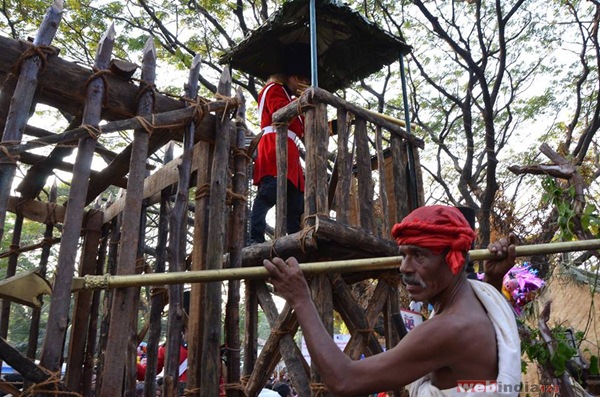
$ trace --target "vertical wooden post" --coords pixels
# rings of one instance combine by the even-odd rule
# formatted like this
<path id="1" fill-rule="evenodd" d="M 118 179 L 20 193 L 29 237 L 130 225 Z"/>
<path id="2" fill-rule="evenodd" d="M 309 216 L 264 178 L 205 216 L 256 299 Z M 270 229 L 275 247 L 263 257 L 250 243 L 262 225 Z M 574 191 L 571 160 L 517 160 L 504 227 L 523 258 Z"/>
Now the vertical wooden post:
<path id="1" fill-rule="evenodd" d="M 412 156 L 414 164 L 417 194 L 417 198 L 419 205 L 424 205 L 425 201 L 425 196 L 423 183 L 422 168 L 420 162 L 420 156 L 418 148 L 414 147 L 412 151 Z M 411 143 L 407 141 L 406 145 L 411 145 Z M 416 207 L 412 208 L 415 209 Z"/>
<path id="2" fill-rule="evenodd" d="M 109 309 L 112 305 L 114 295 L 114 291 L 106 290 L 103 295 L 103 307 L 105 308 L 100 328 L 99 344 L 98 349 L 98 359 L 96 385 L 96 395 L 99 395 L 99 391 L 102 390 L 105 378 L 105 374 L 104 367 L 111 364 L 105 360 L 106 355 L 111 317 Z M 114 276 L 117 272 L 117 266 L 118 260 L 117 256 L 121 234 L 122 213 L 120 213 L 110 221 L 109 241 L 107 260 L 106 273 Z M 105 209 L 109 207 L 113 202 L 113 198 L 110 194 L 106 204 Z"/>
<path id="3" fill-rule="evenodd" d="M 305 195 L 305 226 L 311 226 L 315 224 L 315 214 L 328 214 L 327 185 L 327 160 L 328 138 L 329 137 L 325 104 L 319 103 L 312 108 L 307 109 L 305 120 L 306 172 Z"/>
<path id="4" fill-rule="evenodd" d="M 83 388 L 82 386 L 83 395 L 92 395 L 93 386 L 93 378 L 96 373 L 96 366 L 95 355 L 99 344 L 98 331 L 98 325 L 101 296 L 103 291 L 97 290 L 93 294 L 90 312 L 90 323 L 88 328 L 86 350 L 85 354 L 82 378 Z M 109 223 L 102 226 L 102 235 L 97 257 L 95 274 L 99 275 L 103 274 L 108 244 Z"/>
<path id="5" fill-rule="evenodd" d="M 78 292 L 75 299 L 73 321 L 71 330 L 71 339 L 69 345 L 69 353 L 66 359 L 67 365 L 66 381 L 67 387 L 71 390 L 80 390 L 81 380 L 87 337 L 88 326 L 90 321 L 90 310 L 93 293 L 93 291 L 82 291 Z M 85 226 L 86 231 L 84 235 L 84 240 L 79 270 L 79 275 L 95 274 L 96 268 L 96 259 L 101 235 L 102 219 L 102 212 L 95 210 L 91 210 L 88 214 Z"/>
<path id="6" fill-rule="evenodd" d="M 155 397 L 156 393 L 157 358 L 158 350 L 158 346 L 161 336 L 161 321 L 163 309 L 167 299 L 165 287 L 151 289 L 150 327 L 148 332 L 147 356 L 144 393 L 146 397 Z M 173 188 L 170 186 L 161 190 L 156 250 L 157 254 L 156 258 L 155 273 L 164 273 L 166 268 L 170 202 Z M 173 159 L 173 150 L 174 144 L 171 142 L 166 146 L 163 164 L 167 164 Z"/>
<path id="7" fill-rule="evenodd" d="M 390 349 L 397 345 L 400 340 L 397 330 L 393 324 L 392 315 L 397 315 L 400 311 L 400 305 L 398 291 L 398 284 L 394 285 L 389 285 L 390 292 L 384 309 L 384 316 L 385 336 L 386 349 Z M 394 390 L 395 396 L 399 396 L 403 395 L 402 391 L 403 389 L 399 390 Z M 380 284 L 387 283 L 387 282 L 381 279 L 377 282 Z"/>
<path id="8" fill-rule="evenodd" d="M 348 197 L 350 190 L 352 175 L 352 166 L 353 150 L 349 150 L 349 135 L 348 114 L 346 110 L 339 108 L 337 112 L 337 119 L 338 151 L 337 155 L 338 173 L 338 181 L 336 189 L 336 221 L 346 224 L 349 224 L 349 202 Z"/>
<path id="9" fill-rule="evenodd" d="M 211 243 L 208 248 L 206 258 L 207 269 L 218 269 L 222 267 L 222 259 L 225 241 L 225 222 L 227 209 L 225 203 L 229 177 L 227 172 L 228 166 L 232 124 L 225 113 L 217 114 L 215 151 L 212 167 L 212 178 L 210 188 L 210 209 L 208 233 L 211 239 Z M 200 395 L 204 397 L 214 397 L 219 395 L 219 379 L 221 371 L 220 347 L 221 327 L 221 282 L 212 282 L 205 285 L 206 294 L 205 299 L 205 326 L 202 342 L 201 376 Z M 228 68 L 225 67 L 220 79 L 218 91 L 220 95 L 229 96 L 231 89 L 231 76 Z M 225 120 L 221 121 L 222 116 Z"/>
<path id="10" fill-rule="evenodd" d="M 361 118 L 357 118 L 355 131 L 356 147 L 356 154 L 358 189 L 359 213 L 360 226 L 364 229 L 373 232 L 373 188 L 369 149 L 368 144 L 366 121 Z"/>
<path id="11" fill-rule="evenodd" d="M 314 182 L 316 189 L 316 213 L 325 215 L 329 214 L 327 188 L 328 176 L 327 172 L 328 158 L 329 130 L 327 119 L 327 105 L 322 103 L 315 106 L 315 118 L 314 122 L 315 128 L 315 147 L 316 151 L 315 156 L 316 161 L 315 178 Z"/>
<path id="12" fill-rule="evenodd" d="M 192 262 L 191 266 L 192 270 L 207 270 L 206 257 L 208 242 L 209 209 L 211 176 L 214 146 L 207 142 L 201 141 L 197 143 L 194 161 L 198 164 L 195 199 L 194 230 L 193 235 Z M 188 334 L 188 364 L 187 389 L 193 391 L 193 396 L 198 396 L 199 392 L 195 391 L 200 388 L 201 374 L 203 369 L 201 365 L 202 349 L 202 342 L 205 325 L 205 283 L 196 283 L 191 285 L 190 298 L 190 312 Z"/>
<path id="13" fill-rule="evenodd" d="M 39 331 L 41 312 L 41 308 L 34 308 L 32 314 L 29 338 L 27 353 L 27 357 L 35 360 L 37 351 L 38 343 Z M 40 274 L 44 277 L 46 276 L 48 260 L 50 255 L 51 244 L 45 243 L 42 249 L 40 257 L 39 268 Z M 45 242 L 49 241 L 53 236 L 54 225 L 48 221 L 44 234 L 44 238 Z M 55 179 L 50 191 L 49 199 L 49 203 L 56 203 L 57 197 L 57 190 L 56 179 Z"/>
<path id="14" fill-rule="evenodd" d="M 315 225 L 314 215 L 317 213 L 316 202 L 316 166 L 317 160 L 316 155 L 317 151 L 316 146 L 316 107 L 310 107 L 305 112 L 305 120 L 304 143 L 306 149 L 305 164 L 305 181 L 304 204 L 304 218 L 305 227 Z"/>
<path id="15" fill-rule="evenodd" d="M 306 154 L 306 177 L 305 218 L 306 226 L 313 226 L 316 221 L 315 215 L 328 213 L 327 188 L 327 156 L 328 130 L 326 108 L 326 104 L 318 103 L 313 109 L 308 109 L 306 113 L 305 124 L 307 130 L 305 134 Z M 331 288 L 327 275 L 318 275 L 311 282 L 312 297 L 327 331 L 333 336 L 333 308 Z M 320 377 L 314 366 L 311 364 L 311 379 L 313 383 L 320 384 Z M 316 395 L 325 395 L 318 391 Z"/>
<path id="16" fill-rule="evenodd" d="M 280 124 L 276 126 L 277 135 L 276 137 L 277 183 L 277 195 L 276 214 L 275 237 L 276 239 L 286 234 L 287 230 L 287 184 L 288 162 L 288 126 Z"/>
<path id="17" fill-rule="evenodd" d="M 149 131 L 142 129 L 135 129 L 130 162 L 125 208 L 123 214 L 123 224 L 118 254 L 117 275 L 136 274 L 136 264 L 143 196 L 143 182 L 146 175 L 146 161 L 148 150 Z M 136 307 L 137 288 L 123 288 L 114 291 L 111 309 L 111 320 L 109 330 L 109 343 L 107 347 L 106 360 L 112 364 L 107 369 L 111 377 L 105 379 L 101 393 L 114 392 L 121 394 L 123 377 L 127 368 L 132 368 L 126 362 L 135 358 L 137 324 L 133 324 L 131 315 Z M 155 55 L 153 47 L 145 46 L 144 51 L 144 79 L 150 78 L 152 84 L 154 79 Z M 151 96 L 142 96 L 138 105 L 138 113 L 147 114 L 151 112 Z M 129 376 L 126 376 L 125 389 L 126 396 L 132 385 L 131 370 Z M 125 352 L 125 360 L 122 359 Z"/>
<path id="18" fill-rule="evenodd" d="M 408 181 L 405 162 L 406 156 L 404 149 L 404 143 L 402 139 L 398 134 L 392 133 L 391 136 L 392 163 L 394 187 L 394 195 L 395 217 L 392 221 L 396 223 L 401 221 L 403 217 L 409 213 L 409 196 L 407 192 Z"/>
<path id="19" fill-rule="evenodd" d="M 193 155 L 193 150 L 195 131 L 195 123 L 192 122 L 185 127 L 183 142 L 183 150 L 181 163 L 178 168 L 179 174 L 179 180 L 175 203 L 171 216 L 169 247 L 170 258 L 169 263 L 169 272 L 185 271 L 185 260 L 187 236 L 187 214 L 189 189 Z M 182 339 L 183 323 L 183 309 L 182 305 L 183 285 L 169 285 L 169 305 L 165 363 L 164 392 L 165 397 L 175 397 L 179 395 L 178 390 L 180 358 L 180 348 Z M 192 61 L 185 90 L 186 97 L 193 101 L 197 98 L 198 85 L 201 62 L 201 58 L 198 53 Z"/>
<path id="20" fill-rule="evenodd" d="M 24 60 L 21 66 L 20 75 L 15 87 L 2 137 L 2 142 L 20 142 L 30 113 L 35 92 L 37 88 L 37 78 L 43 62 L 37 54 Z M 53 4 L 49 7 L 34 41 L 34 46 L 49 46 L 53 40 L 62 18 L 63 6 L 63 0 L 54 0 Z M 5 157 L 0 165 L 0 242 L 4 233 L 4 226 L 8 202 L 17 165 L 15 159 Z"/>
<path id="21" fill-rule="evenodd" d="M 16 274 L 17 262 L 19 256 L 18 251 L 20 244 L 23 222 L 24 218 L 22 214 L 17 213 L 13 230 L 12 239 L 10 249 L 14 251 L 9 256 L 8 265 L 6 271 L 6 278 L 12 277 Z M 2 299 L 0 314 L 0 337 L 6 340 L 8 334 L 10 314 L 11 302 L 7 299 Z"/>
<path id="22" fill-rule="evenodd" d="M 7 339 L 9 325 L 11 302 L 7 299 L 2 299 L 0 309 L 0 337 L 5 340 Z M 24 216 L 17 212 L 15 220 L 15 224 L 13 230 L 12 240 L 10 248 L 12 250 L 18 250 L 20 245 Z M 18 251 L 13 251 L 9 256 L 8 265 L 6 271 L 6 278 L 10 278 L 16 274 L 17 263 L 19 254 Z M 0 360 L 0 367 L 2 363 L 2 360 Z"/>
<path id="23" fill-rule="evenodd" d="M 52 372 L 60 370 L 62 358 L 62 344 L 58 342 L 63 340 L 67 327 L 67 322 L 70 304 L 72 282 L 78 243 L 82 225 L 86 194 L 88 189 L 93 154 L 97 143 L 95 137 L 89 136 L 79 140 L 77 154 L 69 197 L 69 203 L 66 210 L 62 237 L 59 252 L 57 273 L 50 308 L 49 317 L 41 360 L 41 365 Z M 105 86 L 102 78 L 98 75 L 88 84 L 83 120 L 83 125 L 96 126 L 100 122 Z M 111 25 L 99 44 L 95 65 L 97 70 L 107 69 L 109 64 L 115 37 L 114 26 Z M 117 375 L 109 372 L 108 381 L 103 384 L 121 385 L 122 372 Z M 116 390 L 112 389 L 105 396 L 121 395 L 119 386 Z M 109 368 L 115 370 L 119 367 L 116 363 Z"/>
<path id="24" fill-rule="evenodd" d="M 148 202 L 143 198 L 144 182 L 148 172 L 146 167 L 151 130 L 144 128 L 134 129 L 134 139 L 132 144 L 127 191 L 126 212 L 128 207 L 131 208 L 131 233 L 137 232 L 137 239 L 131 238 L 137 249 L 134 256 L 131 252 L 127 254 L 128 261 L 134 258 L 133 273 L 141 273 L 143 269 L 143 257 L 142 248 L 145 244 L 146 207 Z M 137 115 L 146 116 L 152 114 L 155 106 L 155 98 L 153 90 L 156 76 L 156 52 L 152 35 L 147 40 L 143 49 L 141 79 L 137 107 Z M 133 288 L 129 323 L 131 324 L 125 369 L 125 390 L 135 390 L 137 375 L 137 347 L 139 342 L 137 332 L 139 304 L 140 298 L 140 288 Z M 129 204 L 135 200 L 136 204 L 130 207 Z M 123 242 L 128 241 L 132 233 L 127 239 L 123 238 Z M 126 248 L 133 251 L 132 246 Z"/>
<path id="25" fill-rule="evenodd" d="M 231 268 L 242 268 L 242 250 L 244 242 L 246 219 L 246 203 L 248 180 L 246 173 L 247 168 L 247 156 L 245 150 L 245 103 L 242 91 L 239 87 L 236 93 L 238 104 L 236 115 L 236 127 L 233 145 L 234 149 L 233 167 L 234 173 L 232 180 L 233 200 L 233 207 L 229 219 L 229 264 Z M 240 383 L 240 312 L 239 308 L 240 300 L 240 280 L 229 280 L 228 285 L 228 295 L 225 320 L 227 369 L 227 384 Z M 232 389 L 227 392 L 229 397 L 239 397 L 241 390 Z"/>
<path id="26" fill-rule="evenodd" d="M 376 126 L 376 147 L 378 170 L 379 192 L 379 201 L 381 209 L 381 229 L 379 235 L 388 238 L 390 231 L 389 208 L 386 185 L 385 170 L 385 161 L 383 153 L 383 142 L 382 129 L 380 126 Z"/>
<path id="27" fill-rule="evenodd" d="M 245 332 L 244 351 L 243 376 L 249 376 L 253 372 L 257 357 L 258 319 L 258 303 L 256 294 L 256 290 L 258 287 L 258 281 L 252 281 L 248 280 L 245 284 Z"/>

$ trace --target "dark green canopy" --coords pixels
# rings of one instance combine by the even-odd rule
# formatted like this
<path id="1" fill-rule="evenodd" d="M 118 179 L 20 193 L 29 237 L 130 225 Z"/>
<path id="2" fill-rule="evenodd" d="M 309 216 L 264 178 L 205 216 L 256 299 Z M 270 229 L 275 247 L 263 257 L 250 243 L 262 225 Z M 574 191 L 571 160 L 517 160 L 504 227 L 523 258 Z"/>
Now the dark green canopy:
<path id="1" fill-rule="evenodd" d="M 319 86 L 331 92 L 347 87 L 353 82 L 366 77 L 397 60 L 401 54 L 406 54 L 411 51 L 411 47 L 407 45 L 402 37 L 393 36 L 348 7 L 333 0 L 315 0 L 316 4 L 318 63 L 318 72 Z M 221 64 L 228 64 L 233 68 L 266 80 L 270 75 L 283 72 L 286 67 L 286 54 L 291 46 L 299 43 L 310 45 L 309 0 L 293 0 L 283 4 L 268 20 L 237 45 L 228 50 L 220 59 Z M 307 53 L 308 61 L 311 53 Z"/>

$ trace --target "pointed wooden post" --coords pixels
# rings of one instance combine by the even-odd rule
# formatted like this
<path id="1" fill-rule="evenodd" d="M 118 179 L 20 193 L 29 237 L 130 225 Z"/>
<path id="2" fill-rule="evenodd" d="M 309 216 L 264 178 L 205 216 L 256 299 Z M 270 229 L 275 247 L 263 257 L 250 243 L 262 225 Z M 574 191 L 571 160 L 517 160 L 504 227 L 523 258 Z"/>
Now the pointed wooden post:
<path id="1" fill-rule="evenodd" d="M 137 324 L 133 324 L 131 316 L 136 307 L 135 303 L 136 288 L 123 288 L 115 291 L 113 295 L 110 324 L 108 334 L 108 343 L 104 361 L 111 364 L 105 367 L 105 376 L 101 391 L 101 396 L 116 395 L 121 395 L 122 391 L 123 378 L 126 368 L 130 368 L 129 360 L 135 360 L 136 338 Z M 149 131 L 142 128 L 134 130 L 134 138 L 130 160 L 130 171 L 125 199 L 126 203 L 123 215 L 123 221 L 118 255 L 117 275 L 136 274 L 136 264 L 143 196 L 143 182 L 146 175 L 146 161 L 148 150 Z M 144 66 L 142 80 L 151 85 L 154 81 L 156 56 L 153 45 L 144 47 Z M 138 113 L 143 116 L 152 112 L 152 97 L 151 92 L 141 96 L 138 105 Z M 136 379 L 131 380 L 131 376 L 127 376 L 125 384 L 126 390 L 131 390 Z"/>
<path id="2" fill-rule="evenodd" d="M 238 106 L 236 117 L 236 125 L 234 145 L 234 175 L 232 179 L 233 201 L 233 207 L 229 219 L 229 262 L 230 268 L 242 268 L 242 249 L 244 245 L 246 225 L 246 203 L 248 182 L 247 171 L 247 157 L 245 149 L 245 103 L 241 88 L 237 89 L 236 95 Z M 240 312 L 239 308 L 240 302 L 240 281 L 234 279 L 228 283 L 228 295 L 225 319 L 225 334 L 227 366 L 227 383 L 236 384 L 240 382 Z M 240 390 L 233 389 L 228 392 L 228 397 L 240 397 Z"/>
<path id="3" fill-rule="evenodd" d="M 23 61 L 20 75 L 13 94 L 8 115 L 2 136 L 2 143 L 13 142 L 20 142 L 29 116 L 37 84 L 37 77 L 42 65 L 42 61 L 39 55 L 33 55 Z M 4 156 L 0 161 L 0 242 L 3 237 L 7 208 L 17 164 L 16 159 Z M 63 0 L 55 0 L 48 9 L 37 36 L 34 40 L 33 45 L 38 47 L 50 45 L 56 33 L 62 17 L 63 5 Z"/>
<path id="4" fill-rule="evenodd" d="M 208 231 L 211 241 L 207 251 L 206 259 L 207 269 L 218 269 L 222 267 L 222 257 L 224 253 L 227 209 L 226 204 L 226 198 L 229 181 L 228 171 L 232 124 L 227 115 L 220 112 L 216 124 L 216 137 L 214 157 L 212 167 L 212 178 L 210 188 L 210 210 Z M 200 396 L 205 397 L 219 396 L 219 379 L 221 372 L 220 343 L 221 337 L 221 283 L 217 282 L 206 283 L 205 289 L 206 293 L 204 309 L 206 326 L 203 334 L 202 347 Z M 231 91 L 231 77 L 229 68 L 225 67 L 223 71 L 219 82 L 218 93 L 224 96 L 229 96 Z"/>
<path id="5" fill-rule="evenodd" d="M 69 202 L 66 213 L 58 259 L 57 271 L 50 308 L 45 341 L 41 358 L 41 365 L 51 371 L 57 371 L 61 369 L 62 355 L 62 344 L 68 324 L 69 310 L 71 298 L 70 288 L 72 281 L 79 240 L 83 219 L 85 202 L 93 155 L 97 140 L 91 135 L 79 141 L 77 154 L 69 197 Z M 83 124 L 90 126 L 97 126 L 101 119 L 102 103 L 105 89 L 103 80 L 98 76 L 93 79 L 88 86 L 86 105 L 84 109 Z M 103 70 L 108 67 L 112 51 L 115 33 L 112 25 L 99 43 L 95 64 L 96 70 Z"/>
<path id="6" fill-rule="evenodd" d="M 183 271 L 185 267 L 185 250 L 187 235 L 187 218 L 188 200 L 193 154 L 195 123 L 191 122 L 185 129 L 183 141 L 183 150 L 181 163 L 178 168 L 179 172 L 179 180 L 175 203 L 171 216 L 169 248 L 170 255 L 169 266 L 169 272 Z M 176 397 L 178 387 L 180 359 L 179 354 L 181 344 L 183 327 L 183 308 L 182 304 L 183 290 L 183 285 L 179 284 L 169 286 L 169 306 L 165 364 L 164 387 L 164 396 L 169 397 Z M 197 97 L 198 83 L 201 64 L 201 58 L 198 53 L 193 59 L 188 76 L 188 81 L 185 87 L 185 95 L 191 101 L 195 101 Z"/>
<path id="7" fill-rule="evenodd" d="M 163 310 L 167 300 L 165 293 L 160 292 L 167 290 L 163 287 L 152 289 L 151 297 L 149 322 L 150 326 L 148 332 L 147 357 L 146 365 L 144 393 L 145 397 L 155 397 L 156 393 L 157 357 L 159 344 L 161 336 L 161 321 Z M 173 188 L 170 186 L 161 191 L 158 226 L 156 252 L 157 252 L 154 273 L 164 273 L 166 268 L 170 202 Z M 173 158 L 173 154 L 174 144 L 171 142 L 166 146 L 163 164 L 168 164 Z"/>

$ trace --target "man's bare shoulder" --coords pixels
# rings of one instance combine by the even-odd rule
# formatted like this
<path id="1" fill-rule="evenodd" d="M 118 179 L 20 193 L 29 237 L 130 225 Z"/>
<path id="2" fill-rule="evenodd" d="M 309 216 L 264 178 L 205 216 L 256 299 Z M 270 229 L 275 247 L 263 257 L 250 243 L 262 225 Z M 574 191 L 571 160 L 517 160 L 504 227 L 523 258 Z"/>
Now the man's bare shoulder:
<path id="1" fill-rule="evenodd" d="M 464 352 L 465 346 L 473 346 L 473 340 L 483 340 L 490 341 L 495 339 L 495 332 L 492 323 L 484 310 L 465 310 L 453 310 L 435 315 L 417 327 L 407 335 L 408 343 L 412 339 L 416 339 L 428 341 L 428 346 L 432 344 L 441 346 L 452 349 L 457 347 Z"/>
<path id="2" fill-rule="evenodd" d="M 441 314 L 432 317 L 415 328 L 402 340 L 401 344 L 416 345 L 422 345 L 423 343 L 432 348 L 438 347 L 452 350 L 460 345 L 460 343 L 468 340 L 470 332 L 468 321 L 469 316 L 447 314 Z"/>

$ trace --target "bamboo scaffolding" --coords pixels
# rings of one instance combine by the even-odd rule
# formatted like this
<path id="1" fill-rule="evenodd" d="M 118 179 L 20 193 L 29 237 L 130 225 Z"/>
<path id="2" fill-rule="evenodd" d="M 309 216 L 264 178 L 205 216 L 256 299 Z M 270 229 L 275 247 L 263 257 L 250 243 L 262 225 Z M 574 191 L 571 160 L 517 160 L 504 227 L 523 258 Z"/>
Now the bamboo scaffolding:
<path id="1" fill-rule="evenodd" d="M 244 268 L 234 269 L 217 269 L 198 271 L 178 272 L 167 274 L 156 274 L 112 276 L 111 275 L 75 277 L 73 279 L 72 291 L 77 291 L 85 289 L 105 289 L 135 286 L 161 285 L 247 279 L 268 279 L 269 273 L 262 265 Z M 394 269 L 400 267 L 402 256 L 392 256 L 338 261 L 326 261 L 300 264 L 301 270 L 306 274 L 316 274 L 349 271 L 353 272 Z M 519 257 L 577 251 L 583 251 L 600 249 L 600 239 L 540 244 L 516 247 L 516 255 Z M 493 259 L 498 256 L 485 249 L 469 250 L 469 258 L 474 261 Z"/>

